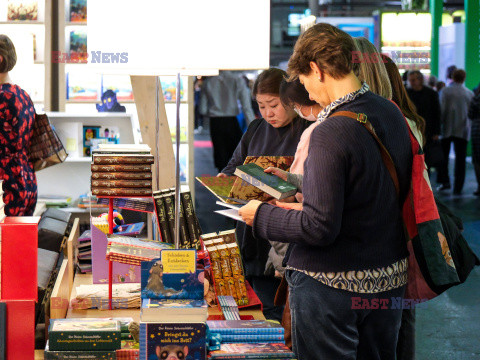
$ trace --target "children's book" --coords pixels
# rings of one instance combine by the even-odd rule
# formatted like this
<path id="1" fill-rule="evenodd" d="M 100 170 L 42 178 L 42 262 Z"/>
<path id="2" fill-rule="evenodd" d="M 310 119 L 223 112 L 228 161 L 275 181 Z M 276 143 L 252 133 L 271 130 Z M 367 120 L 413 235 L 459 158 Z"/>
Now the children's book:
<path id="1" fill-rule="evenodd" d="M 297 191 L 297 187 L 280 178 L 275 175 L 266 173 L 264 171 L 265 169 L 254 163 L 238 166 L 235 171 L 234 174 L 243 180 L 268 194 L 273 197 L 280 200 L 295 195 Z"/>
<path id="2" fill-rule="evenodd" d="M 200 182 L 204 186 L 214 195 L 221 201 L 223 202 L 227 201 L 225 199 L 230 195 L 232 188 L 237 178 L 236 176 L 222 177 L 224 178 L 212 176 L 205 176 L 203 177 L 196 177 L 196 180 Z"/>
<path id="3" fill-rule="evenodd" d="M 115 350 L 93 351 L 78 350 L 76 351 L 72 350 L 64 351 L 56 351 L 50 350 L 49 346 L 49 342 L 47 339 L 47 343 L 45 348 L 44 357 L 45 360 L 64 360 L 68 359 L 81 360 L 115 360 L 117 359 Z"/>
<path id="4" fill-rule="evenodd" d="M 87 0 L 70 0 L 70 21 L 73 22 L 85 22 L 87 19 Z"/>
<path id="5" fill-rule="evenodd" d="M 294 354 L 284 343 L 240 343 L 236 344 L 221 344 L 220 350 L 215 350 L 210 352 L 211 359 L 223 360 L 230 359 L 288 359 L 295 358 Z"/>
<path id="6" fill-rule="evenodd" d="M 174 322 L 205 322 L 208 315 L 208 308 L 205 300 L 181 299 L 143 299 L 142 303 L 141 320 L 145 322 L 151 321 Z"/>
<path id="7" fill-rule="evenodd" d="M 142 222 L 138 222 L 140 223 L 127 224 L 118 226 L 119 227 L 115 230 L 114 230 L 116 235 L 130 236 L 139 235 L 143 229 L 146 223 Z"/>
<path id="8" fill-rule="evenodd" d="M 49 349 L 53 351 L 92 350 L 115 350 L 120 348 L 121 344 L 121 326 L 119 321 L 106 319 L 52 319 L 49 329 Z"/>
<path id="9" fill-rule="evenodd" d="M 140 360 L 174 359 L 189 360 L 206 360 L 206 325 L 203 323 L 148 323 L 140 322 Z"/>
<path id="10" fill-rule="evenodd" d="M 8 8 L 7 19 L 8 21 L 17 20 L 37 20 L 38 16 L 38 0 L 8 0 Z"/>

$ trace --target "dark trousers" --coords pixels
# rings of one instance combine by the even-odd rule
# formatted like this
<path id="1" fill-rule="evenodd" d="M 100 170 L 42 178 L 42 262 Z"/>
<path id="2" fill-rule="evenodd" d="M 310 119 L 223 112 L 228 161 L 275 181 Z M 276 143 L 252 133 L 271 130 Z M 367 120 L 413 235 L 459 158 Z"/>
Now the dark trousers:
<path id="1" fill-rule="evenodd" d="M 404 309 L 402 312 L 401 326 L 399 331 L 397 347 L 396 351 L 397 355 L 397 360 L 415 360 L 415 324 L 416 320 L 415 313 L 415 309 Z"/>
<path id="2" fill-rule="evenodd" d="M 449 137 L 441 140 L 443 150 L 444 154 L 444 160 L 442 165 L 439 169 L 437 180 L 440 184 L 450 185 L 450 181 L 448 167 L 451 144 L 453 142 L 454 146 L 455 158 L 454 181 L 454 192 L 460 193 L 462 191 L 465 179 L 466 167 L 466 158 L 467 140 L 461 138 L 455 137 Z"/>
<path id="3" fill-rule="evenodd" d="M 263 305 L 263 313 L 266 319 L 275 320 L 281 322 L 284 308 L 283 306 L 275 306 L 274 301 L 276 293 L 281 281 L 280 279 L 274 277 L 260 276 L 249 276 L 247 279 L 251 285 L 253 289 Z"/>
<path id="4" fill-rule="evenodd" d="M 210 133 L 213 145 L 213 151 L 215 167 L 217 168 L 219 172 L 227 165 L 233 154 L 243 134 L 242 133 L 236 117 L 212 117 L 210 120 Z"/>
<path id="5" fill-rule="evenodd" d="M 293 350 L 299 360 L 337 359 L 348 360 L 394 360 L 396 355 L 396 348 L 402 313 L 401 306 L 393 306 L 392 297 L 396 300 L 397 305 L 404 297 L 405 286 L 386 292 L 374 294 L 361 294 L 336 289 L 325 285 L 307 275 L 297 271 L 287 270 L 286 277 L 289 284 L 289 295 L 292 324 L 292 334 Z M 375 307 L 373 299 L 377 299 L 376 305 L 380 305 L 380 298 L 387 309 L 373 309 L 368 307 Z"/>

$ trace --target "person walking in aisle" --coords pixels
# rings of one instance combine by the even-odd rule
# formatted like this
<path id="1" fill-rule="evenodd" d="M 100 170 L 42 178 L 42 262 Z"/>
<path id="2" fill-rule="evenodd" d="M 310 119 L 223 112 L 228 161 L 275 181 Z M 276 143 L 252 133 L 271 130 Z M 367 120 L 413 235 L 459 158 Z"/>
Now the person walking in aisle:
<path id="1" fill-rule="evenodd" d="M 204 83 L 200 94 L 199 113 L 204 116 L 209 117 L 210 121 L 210 135 L 212 140 L 213 146 L 214 163 L 219 172 L 226 166 L 242 136 L 242 132 L 238 123 L 237 116 L 240 112 L 237 102 L 240 102 L 245 117 L 248 123 L 254 120 L 255 116 L 252 109 L 250 93 L 243 78 L 229 71 L 221 71 L 219 76 L 209 77 Z"/>
<path id="2" fill-rule="evenodd" d="M 14 67 L 17 60 L 16 50 L 10 38 L 5 35 L 0 35 L 0 119 L 2 123 L 0 130 L 0 178 L 3 182 L 3 201 L 5 205 L 4 211 L 7 216 L 32 216 L 37 202 L 37 183 L 33 165 L 29 159 L 28 150 L 33 130 L 33 125 L 35 117 L 35 108 L 29 95 L 17 85 L 13 84 L 8 74 Z"/>
<path id="3" fill-rule="evenodd" d="M 477 189 L 473 194 L 480 197 L 480 83 L 475 90 L 475 95 L 470 104 L 468 115 L 472 122 L 471 134 L 472 146 L 472 164 L 473 164 L 477 182 Z"/>
<path id="4" fill-rule="evenodd" d="M 446 190 L 451 188 L 448 168 L 450 148 L 453 141 L 455 156 L 454 184 L 453 193 L 457 195 L 461 194 L 464 184 L 466 168 L 466 152 L 469 135 L 470 126 L 468 116 L 468 110 L 472 99 L 474 95 L 472 91 L 468 89 L 463 85 L 466 77 L 466 73 L 463 69 L 458 69 L 453 72 L 452 76 L 453 82 L 442 90 L 442 94 L 440 99 L 442 111 L 441 121 L 442 129 L 442 145 L 444 156 L 444 160 L 442 165 L 439 170 L 439 179 L 442 184 L 438 190 Z"/>
<path id="5" fill-rule="evenodd" d="M 429 161 L 430 152 L 433 146 L 438 145 L 440 141 L 440 132 L 441 110 L 438 92 L 433 89 L 424 85 L 424 75 L 418 70 L 409 71 L 408 80 L 411 87 L 407 89 L 408 95 L 415 106 L 417 112 L 425 121 L 425 138 L 426 142 L 423 146 L 428 167 L 437 167 L 441 164 L 436 164 Z M 437 173 L 437 182 L 441 182 L 439 178 Z"/>
<path id="6" fill-rule="evenodd" d="M 403 298 L 407 276 L 407 251 L 399 202 L 403 204 L 410 186 L 412 155 L 407 125 L 402 114 L 396 106 L 388 100 L 368 91 L 368 85 L 361 83 L 352 71 L 351 55 L 354 48 L 353 39 L 345 32 L 329 24 L 320 23 L 311 27 L 299 37 L 287 67 L 292 79 L 298 77 L 312 98 L 324 108 L 319 116 L 320 124 L 312 131 L 308 156 L 304 166 L 303 193 L 303 210 L 290 210 L 253 200 L 240 209 L 240 214 L 246 223 L 253 226 L 253 234 L 258 241 L 268 239 L 292 244 L 286 257 L 287 263 L 286 277 L 289 284 L 292 319 L 293 350 L 299 360 L 321 359 L 368 360 L 394 360 L 402 309 L 387 306 L 382 309 L 358 304 L 371 304 L 374 299 Z M 377 143 L 367 129 L 355 119 L 340 113 L 344 111 L 364 114 L 391 155 L 397 171 L 400 191 L 397 195 L 393 181 L 382 159 Z"/>
<path id="7" fill-rule="evenodd" d="M 264 71 L 258 76 L 253 88 L 253 95 L 258 103 L 262 118 L 254 120 L 247 129 L 228 164 L 217 176 L 221 177 L 233 175 L 236 167 L 243 164 L 247 156 L 293 156 L 302 134 L 311 122 L 299 117 L 292 108 L 284 106 L 280 100 L 279 93 L 280 85 L 286 74 L 283 70 L 272 68 Z M 251 227 L 242 222 L 238 222 L 236 229 L 237 241 L 241 252 L 246 277 L 263 304 L 263 312 L 266 318 L 281 321 L 284 307 L 274 306 L 274 299 L 280 280 L 273 271 L 265 274 L 266 265 L 271 246 L 267 238 L 257 241 L 253 236 Z"/>

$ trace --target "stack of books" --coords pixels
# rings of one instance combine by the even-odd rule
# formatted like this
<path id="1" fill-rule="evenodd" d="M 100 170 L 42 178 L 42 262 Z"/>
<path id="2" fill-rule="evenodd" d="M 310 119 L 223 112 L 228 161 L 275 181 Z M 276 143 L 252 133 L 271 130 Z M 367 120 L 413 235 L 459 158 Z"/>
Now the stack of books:
<path id="1" fill-rule="evenodd" d="M 205 234 L 201 236 L 202 241 L 209 255 L 216 294 L 218 296 L 232 296 L 235 300 L 237 305 L 242 306 L 249 304 L 249 300 L 248 295 L 239 247 L 236 242 L 235 230 L 229 230 L 218 233 L 213 233 Z"/>
<path id="2" fill-rule="evenodd" d="M 173 249 L 173 244 L 161 243 L 151 240 L 119 235 L 108 235 L 108 242 L 106 254 L 107 260 L 133 265 L 140 266 L 142 261 L 148 261 L 160 257 L 161 250 L 168 249 Z"/>
<path id="3" fill-rule="evenodd" d="M 79 310 L 94 309 L 107 310 L 109 307 L 108 284 L 93 284 L 91 285 L 81 285 L 76 288 L 76 296 L 71 303 L 71 308 Z M 139 309 L 141 304 L 140 291 L 140 283 L 121 283 L 112 285 L 112 309 Z"/>
<path id="4" fill-rule="evenodd" d="M 116 350 L 121 348 L 121 340 L 122 334 L 120 321 L 112 319 L 53 319 L 50 324 L 49 331 L 49 339 L 46 345 L 45 352 L 45 360 L 60 359 L 75 359 L 88 358 L 111 359 L 116 359 Z"/>
<path id="5" fill-rule="evenodd" d="M 78 266 L 81 273 L 92 273 L 92 258 L 91 235 L 91 230 L 85 230 L 78 239 Z"/>
<path id="6" fill-rule="evenodd" d="M 214 334 L 221 334 L 221 343 L 285 343 L 284 332 L 284 328 L 278 323 L 265 320 L 220 320 L 218 321 L 206 321 L 210 331 Z"/>
<path id="7" fill-rule="evenodd" d="M 220 350 L 211 351 L 209 354 L 209 359 L 214 360 L 228 360 L 251 359 L 294 359 L 295 357 L 294 353 L 284 344 L 280 343 L 235 343 L 231 344 L 221 344 Z"/>
<path id="8" fill-rule="evenodd" d="M 152 196 L 152 171 L 151 166 L 154 162 L 154 158 L 148 145 L 100 144 L 98 149 L 93 151 L 91 168 L 92 172 L 91 184 L 92 194 L 98 196 Z"/>
<path id="9" fill-rule="evenodd" d="M 196 215 L 192 198 L 191 193 L 188 186 L 183 186 L 180 192 L 181 197 L 179 218 L 180 226 L 180 248 L 184 248 L 188 249 L 193 248 L 200 251 L 200 237 L 202 233 L 198 219 Z M 172 188 L 153 192 L 154 202 L 161 236 L 163 242 L 174 243 L 175 236 L 175 188 Z"/>
<path id="10" fill-rule="evenodd" d="M 140 329 L 140 360 L 161 359 L 191 359 L 206 360 L 206 331 L 207 305 L 203 297 L 203 270 L 196 270 L 196 250 L 162 250 L 160 258 L 149 262 L 142 262 L 141 276 L 142 302 Z"/>

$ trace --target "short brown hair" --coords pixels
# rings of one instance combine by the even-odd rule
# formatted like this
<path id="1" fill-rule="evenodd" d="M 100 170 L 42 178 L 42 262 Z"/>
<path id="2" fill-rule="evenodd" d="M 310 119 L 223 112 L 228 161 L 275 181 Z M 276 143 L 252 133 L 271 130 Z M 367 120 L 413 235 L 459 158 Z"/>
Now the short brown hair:
<path id="1" fill-rule="evenodd" d="M 463 84 L 466 78 L 466 72 L 462 69 L 456 69 L 452 74 L 452 78 L 454 82 Z"/>
<path id="2" fill-rule="evenodd" d="M 312 61 L 316 63 L 319 69 L 335 79 L 339 79 L 349 74 L 352 70 L 352 52 L 356 50 L 352 37 L 348 34 L 332 25 L 325 23 L 318 23 L 305 31 L 298 39 L 295 45 L 293 53 L 288 63 L 288 72 L 292 80 L 299 75 L 308 75 L 311 71 L 310 62 Z"/>
<path id="3" fill-rule="evenodd" d="M 276 68 L 271 68 L 262 72 L 257 78 L 254 84 L 252 92 L 253 97 L 255 98 L 257 94 L 266 94 L 279 95 L 280 91 L 280 85 L 282 81 L 286 76 L 286 72 L 280 69 Z"/>
<path id="4" fill-rule="evenodd" d="M 13 43 L 7 35 L 0 34 L 0 56 L 4 57 L 0 64 L 0 73 L 5 73 L 11 71 L 16 64 L 17 58 L 16 52 Z"/>

